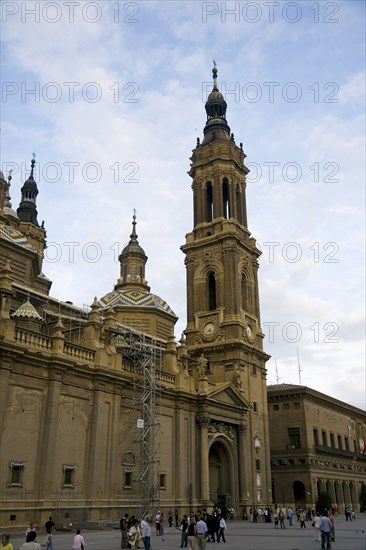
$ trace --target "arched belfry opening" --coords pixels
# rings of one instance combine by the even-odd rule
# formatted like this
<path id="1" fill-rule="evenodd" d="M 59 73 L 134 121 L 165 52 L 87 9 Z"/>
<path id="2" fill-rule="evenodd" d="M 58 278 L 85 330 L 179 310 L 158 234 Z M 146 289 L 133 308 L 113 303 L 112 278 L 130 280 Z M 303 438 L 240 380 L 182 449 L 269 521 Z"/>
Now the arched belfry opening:
<path id="1" fill-rule="evenodd" d="M 231 209 L 229 193 L 229 184 L 228 180 L 224 177 L 222 184 L 222 190 L 223 210 L 223 216 L 225 219 L 229 219 L 231 215 Z"/>
<path id="2" fill-rule="evenodd" d="M 211 272 L 209 272 L 207 277 L 208 297 L 208 309 L 211 311 L 215 310 L 217 307 L 216 285 L 216 281 L 215 274 L 212 270 Z"/>
<path id="3" fill-rule="evenodd" d="M 212 444 L 209 451 L 209 492 L 210 500 L 217 503 L 220 508 L 226 508 L 231 506 L 236 500 L 235 488 L 235 483 L 233 471 L 233 467 L 231 454 L 225 442 L 220 439 L 216 439 Z"/>
<path id="4" fill-rule="evenodd" d="M 213 191 L 212 184 L 211 182 L 207 182 L 206 189 L 206 221 L 210 223 L 213 219 Z"/>

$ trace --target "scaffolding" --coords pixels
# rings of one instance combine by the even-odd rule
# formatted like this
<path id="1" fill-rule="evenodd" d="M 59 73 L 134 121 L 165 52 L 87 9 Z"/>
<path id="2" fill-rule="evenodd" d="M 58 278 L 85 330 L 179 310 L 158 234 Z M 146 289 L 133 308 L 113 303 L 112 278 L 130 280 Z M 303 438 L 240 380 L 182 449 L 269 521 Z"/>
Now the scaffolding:
<path id="1" fill-rule="evenodd" d="M 163 356 L 166 347 L 163 342 L 123 326 L 122 341 L 120 336 L 116 336 L 116 347 L 126 360 L 132 364 L 134 376 L 134 391 L 133 395 L 134 407 L 134 415 L 136 423 L 136 442 L 138 449 L 136 465 L 135 489 L 139 499 L 136 514 L 138 518 L 144 518 L 147 514 L 152 515 L 159 506 L 160 496 L 159 466 L 160 460 L 160 442 L 159 438 L 160 426 L 159 422 L 161 398 L 161 386 L 158 382 L 162 368 Z"/>

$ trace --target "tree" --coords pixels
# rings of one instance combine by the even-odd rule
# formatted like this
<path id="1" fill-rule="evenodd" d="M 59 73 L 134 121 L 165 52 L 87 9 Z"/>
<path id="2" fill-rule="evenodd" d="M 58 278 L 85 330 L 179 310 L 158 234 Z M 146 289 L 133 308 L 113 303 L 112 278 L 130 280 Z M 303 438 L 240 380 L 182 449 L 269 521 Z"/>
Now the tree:
<path id="1" fill-rule="evenodd" d="M 366 485 L 363 481 L 361 485 L 360 496 L 360 510 L 361 512 L 365 512 L 366 510 Z"/>
<path id="2" fill-rule="evenodd" d="M 316 510 L 321 513 L 325 511 L 325 510 L 329 511 L 331 509 L 332 503 L 331 497 L 329 493 L 326 491 L 320 493 L 318 499 L 316 503 Z"/>

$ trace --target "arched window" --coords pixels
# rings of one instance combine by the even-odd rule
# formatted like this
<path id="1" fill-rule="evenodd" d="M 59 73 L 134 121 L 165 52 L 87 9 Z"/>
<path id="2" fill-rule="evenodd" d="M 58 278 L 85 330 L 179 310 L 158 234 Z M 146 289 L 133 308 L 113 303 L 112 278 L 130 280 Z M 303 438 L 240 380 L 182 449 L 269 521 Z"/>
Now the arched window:
<path id="1" fill-rule="evenodd" d="M 217 306 L 216 301 L 216 283 L 215 274 L 211 271 L 208 275 L 208 308 L 210 311 L 215 310 Z"/>
<path id="2" fill-rule="evenodd" d="M 206 186 L 206 220 L 207 222 L 211 222 L 213 218 L 213 191 L 211 182 L 208 182 Z"/>
<path id="3" fill-rule="evenodd" d="M 251 311 L 250 310 L 250 306 L 249 289 L 248 279 L 245 273 L 242 273 L 241 284 L 242 304 L 242 309 L 247 312 Z"/>
<path id="4" fill-rule="evenodd" d="M 242 224 L 243 223 L 242 214 L 241 195 L 239 186 L 237 184 L 236 189 L 236 201 L 237 215 L 237 219 L 240 224 Z"/>
<path id="5" fill-rule="evenodd" d="M 222 183 L 223 206 L 223 215 L 225 219 L 229 219 L 230 217 L 230 208 L 229 191 L 229 187 L 228 180 L 225 178 Z"/>

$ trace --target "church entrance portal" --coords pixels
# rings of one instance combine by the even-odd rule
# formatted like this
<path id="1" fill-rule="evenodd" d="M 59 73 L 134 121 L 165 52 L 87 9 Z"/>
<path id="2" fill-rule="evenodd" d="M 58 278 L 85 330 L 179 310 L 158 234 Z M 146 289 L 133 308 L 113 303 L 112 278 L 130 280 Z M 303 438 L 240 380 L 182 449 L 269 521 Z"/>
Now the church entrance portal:
<path id="1" fill-rule="evenodd" d="M 228 452 L 224 444 L 220 441 L 216 441 L 212 445 L 209 452 L 209 472 L 210 500 L 224 510 L 233 506 L 233 479 L 232 466 L 229 459 Z"/>

